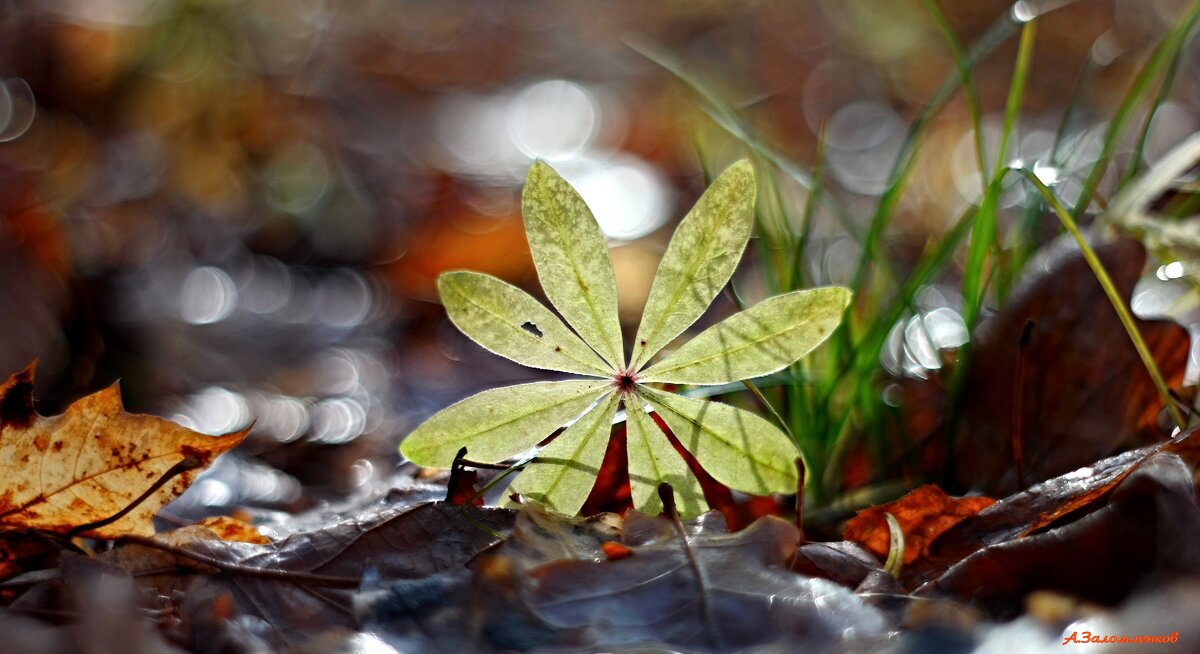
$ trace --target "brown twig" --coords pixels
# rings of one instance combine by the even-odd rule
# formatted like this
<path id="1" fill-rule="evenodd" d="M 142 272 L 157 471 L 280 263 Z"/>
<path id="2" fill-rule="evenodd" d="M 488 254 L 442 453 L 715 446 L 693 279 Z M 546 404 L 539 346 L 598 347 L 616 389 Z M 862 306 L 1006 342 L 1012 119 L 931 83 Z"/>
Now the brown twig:
<path id="1" fill-rule="evenodd" d="M 804 489 L 806 477 L 806 469 L 802 457 L 797 457 L 795 460 L 798 476 L 796 497 L 795 502 L 795 525 L 799 531 L 800 537 L 799 543 L 804 545 L 805 541 L 803 521 Z"/>
<path id="2" fill-rule="evenodd" d="M 706 582 L 703 570 L 694 552 L 677 510 L 672 488 L 669 483 L 661 482 L 656 489 L 663 506 L 663 514 L 671 520 L 680 538 L 685 556 L 696 580 L 697 594 L 697 601 L 700 607 L 701 614 L 710 633 L 714 633 L 715 622 L 710 612 L 706 591 Z"/>
<path id="3" fill-rule="evenodd" d="M 123 536 L 114 541 L 119 545 L 134 544 L 160 551 L 207 566 L 214 568 L 222 572 L 264 578 L 277 579 L 334 588 L 358 588 L 362 580 L 355 578 L 331 576 L 272 568 L 260 568 L 222 561 L 210 556 L 165 544 L 150 538 L 138 536 Z"/>

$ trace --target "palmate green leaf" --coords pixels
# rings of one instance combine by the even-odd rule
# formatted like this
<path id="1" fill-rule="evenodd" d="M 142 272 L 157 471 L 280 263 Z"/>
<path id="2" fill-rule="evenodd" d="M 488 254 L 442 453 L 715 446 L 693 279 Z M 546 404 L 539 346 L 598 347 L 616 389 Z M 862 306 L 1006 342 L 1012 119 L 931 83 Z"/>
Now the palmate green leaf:
<path id="1" fill-rule="evenodd" d="M 526 498 L 537 501 L 559 512 L 570 515 L 578 513 L 593 488 L 604 458 L 611 434 L 613 421 L 620 399 L 620 394 L 613 392 L 594 409 L 568 428 L 540 452 L 536 458 L 511 484 L 510 490 Z"/>
<path id="2" fill-rule="evenodd" d="M 481 392 L 446 408 L 429 419 L 409 435 L 401 444 L 400 452 L 416 464 L 428 467 L 450 467 L 460 447 L 467 446 L 469 460 L 487 463 L 499 462 L 539 443 L 555 430 L 578 416 L 613 386 L 609 380 L 542 382 L 511 386 Z"/>
<path id="3" fill-rule="evenodd" d="M 589 495 L 606 453 L 614 413 L 622 402 L 626 408 L 628 466 L 634 508 L 653 515 L 663 509 L 658 489 L 663 482 L 671 485 L 679 514 L 690 518 L 708 509 L 700 484 L 671 439 L 646 412 L 648 402 L 708 473 L 731 488 L 758 494 L 794 492 L 797 481 L 796 448 L 789 438 L 761 417 L 726 405 L 684 398 L 645 388 L 640 382 L 715 384 L 763 375 L 784 368 L 816 347 L 835 329 L 851 297 L 843 288 L 814 289 L 772 298 L 721 322 L 640 375 L 624 379 L 618 392 L 610 378 L 626 370 L 617 317 L 615 274 L 600 229 L 580 196 L 548 166 L 539 162 L 531 168 L 522 198 L 527 238 L 545 293 L 570 326 L 524 292 L 496 278 L 472 272 L 450 272 L 439 278 L 439 289 L 449 317 L 462 332 L 491 351 L 529 366 L 604 377 L 594 381 L 546 382 L 489 390 L 462 401 L 431 417 L 403 442 L 400 452 L 419 465 L 448 467 L 463 446 L 470 460 L 493 464 L 534 446 L 563 425 L 576 420 L 542 451 L 513 483 L 512 491 L 563 513 L 577 513 Z M 756 191 L 753 168 L 743 160 L 733 165 L 708 189 L 680 225 L 659 266 L 634 346 L 632 368 L 639 371 L 656 353 L 694 323 L 733 274 L 751 232 Z"/>
<path id="4" fill-rule="evenodd" d="M 657 270 L 633 347 L 631 368 L 638 370 L 655 354 L 697 320 L 732 275 L 746 246 L 753 224 L 753 211 L 756 189 L 753 169 L 749 161 L 743 160 L 732 165 L 708 188 L 678 227 Z"/>
<path id="5" fill-rule="evenodd" d="M 838 286 L 798 291 L 773 297 L 736 314 L 709 328 L 664 359 L 639 374 L 640 381 L 692 384 L 718 384 L 753 378 L 780 370 L 806 355 L 827 339 L 839 324 L 852 295 L 848 289 Z"/>
<path id="6" fill-rule="evenodd" d="M 606 377 L 612 373 L 601 358 L 563 324 L 561 320 L 533 298 L 520 289 L 491 276 L 469 271 L 444 273 L 438 279 L 438 290 L 448 315 L 461 332 L 489 351 L 530 367 Z"/>
<path id="7" fill-rule="evenodd" d="M 644 388 L 639 391 L 648 401 L 683 446 L 695 456 L 701 467 L 718 481 L 731 488 L 752 494 L 795 493 L 798 475 L 795 461 L 799 453 L 794 443 L 774 425 L 754 414 L 726 404 L 680 396 Z"/>
<path id="8" fill-rule="evenodd" d="M 626 423 L 628 467 L 633 507 L 640 512 L 650 515 L 656 515 L 662 512 L 663 507 L 658 492 L 658 485 L 666 481 L 672 487 L 677 509 L 681 517 L 687 518 L 696 516 L 709 509 L 697 479 L 684 460 L 650 416 L 644 410 L 645 400 L 635 393 L 626 397 Z"/>
<path id="9" fill-rule="evenodd" d="M 579 194 L 550 167 L 539 161 L 530 168 L 522 195 L 522 208 L 528 242 L 541 284 L 550 301 L 582 338 L 604 358 L 612 369 L 623 368 L 624 358 L 617 309 L 617 291 L 613 264 L 597 222 Z"/>

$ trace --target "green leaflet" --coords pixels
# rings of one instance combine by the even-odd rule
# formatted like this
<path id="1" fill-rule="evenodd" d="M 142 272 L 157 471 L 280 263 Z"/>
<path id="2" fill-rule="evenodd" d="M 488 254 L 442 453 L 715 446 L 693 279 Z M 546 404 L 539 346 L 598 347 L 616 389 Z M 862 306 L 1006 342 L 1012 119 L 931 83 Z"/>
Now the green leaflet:
<path id="1" fill-rule="evenodd" d="M 597 407 L 567 429 L 541 451 L 536 458 L 511 484 L 510 490 L 526 498 L 537 501 L 561 513 L 575 515 L 584 504 L 594 485 L 605 455 L 611 432 L 613 420 L 620 400 L 620 394 L 613 392 Z"/>
<path id="2" fill-rule="evenodd" d="M 459 330 L 480 345 L 492 352 L 527 366 L 594 376 L 607 376 L 613 372 L 605 368 L 604 362 L 557 317 L 533 298 L 518 288 L 491 276 L 469 271 L 444 273 L 438 280 L 439 295 L 451 320 Z M 540 332 L 540 336 L 527 329 L 526 324 Z"/>
<path id="3" fill-rule="evenodd" d="M 649 389 L 640 389 L 683 446 L 694 455 L 702 467 L 718 481 L 731 488 L 758 495 L 795 492 L 798 478 L 795 460 L 799 455 L 797 448 L 785 434 L 761 417 L 725 404 L 679 396 Z"/>
<path id="4" fill-rule="evenodd" d="M 624 359 L 617 310 L 617 292 L 613 265 L 599 227 L 587 206 L 577 192 L 550 167 L 539 161 L 530 169 L 522 195 L 522 207 L 528 243 L 543 289 L 552 303 L 583 339 L 597 351 L 614 370 L 623 368 Z"/>
<path id="5" fill-rule="evenodd" d="M 498 462 L 533 446 L 550 435 L 556 429 L 575 418 L 612 387 L 609 380 L 542 382 L 511 386 L 481 392 L 446 408 L 429 419 L 409 435 L 401 444 L 400 450 L 403 455 L 418 465 L 430 467 L 450 467 L 460 447 L 468 447 L 467 459 L 487 463 Z"/>
<path id="6" fill-rule="evenodd" d="M 695 384 L 718 384 L 753 378 L 777 371 L 800 359 L 822 343 L 839 324 L 852 295 L 848 289 L 836 286 L 794 292 L 770 298 L 711 327 L 639 375 L 641 381 Z"/>
<path id="7" fill-rule="evenodd" d="M 741 258 L 753 225 L 753 211 L 756 189 L 753 168 L 747 160 L 741 160 L 731 166 L 713 183 L 679 225 L 665 253 L 656 273 L 633 347 L 631 369 L 638 370 L 655 354 L 697 320 L 729 279 Z"/>
<path id="8" fill-rule="evenodd" d="M 679 514 L 683 519 L 696 516 L 709 509 L 698 481 L 684 460 L 650 416 L 644 410 L 644 400 L 636 393 L 628 397 L 625 403 L 626 415 L 628 465 L 633 507 L 637 510 L 648 515 L 658 515 L 663 509 L 657 490 L 658 484 L 665 482 L 671 485 Z"/>

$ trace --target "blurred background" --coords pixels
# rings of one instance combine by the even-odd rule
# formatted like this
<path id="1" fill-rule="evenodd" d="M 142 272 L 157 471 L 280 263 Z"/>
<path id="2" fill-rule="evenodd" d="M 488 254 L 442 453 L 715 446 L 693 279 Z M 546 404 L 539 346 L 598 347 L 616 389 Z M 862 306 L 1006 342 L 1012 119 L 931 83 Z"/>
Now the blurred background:
<path id="1" fill-rule="evenodd" d="M 466 268 L 489 272 L 538 293 L 519 215 L 519 186 L 535 157 L 548 161 L 582 192 L 612 244 L 626 329 L 633 329 L 666 239 L 714 172 L 746 154 L 676 77 L 639 51 L 666 52 L 782 153 L 806 167 L 815 161 L 822 128 L 826 190 L 844 206 L 852 227 L 865 228 L 910 124 L 955 68 L 949 49 L 919 0 L 555 3 L 332 1 L 0 0 L 0 373 L 9 374 L 38 358 L 38 396 L 43 414 L 120 379 L 128 407 L 219 434 L 254 423 L 251 440 L 187 493 L 179 515 L 243 504 L 292 509 L 355 491 L 393 473 L 399 439 L 433 411 L 482 388 L 544 376 L 489 354 L 454 331 L 437 302 L 433 282 L 441 271 Z M 965 44 L 975 43 L 991 26 L 1043 13 L 1015 153 L 1070 199 L 1098 150 L 1105 123 L 1152 46 L 1173 23 L 1184 3 L 1164 0 L 1087 0 L 1049 5 L 984 1 L 943 3 L 954 30 Z M 968 112 L 960 93 L 935 115 L 885 243 L 900 262 L 944 231 L 981 190 Z M 900 376 L 938 367 L 937 349 L 958 346 L 967 337 L 953 284 L 921 295 L 929 332 L 897 326 L 880 366 Z M 1150 162 L 1200 126 L 1200 69 L 1185 58 L 1169 97 L 1156 115 L 1145 154 Z M 815 213 L 806 267 L 815 283 L 846 283 L 859 246 L 823 208 Z M 984 58 L 977 72 L 985 139 L 998 134 L 1016 51 L 1013 37 Z M 779 203 L 805 207 L 806 189 L 781 175 Z M 744 293 L 762 295 L 747 278 Z"/>

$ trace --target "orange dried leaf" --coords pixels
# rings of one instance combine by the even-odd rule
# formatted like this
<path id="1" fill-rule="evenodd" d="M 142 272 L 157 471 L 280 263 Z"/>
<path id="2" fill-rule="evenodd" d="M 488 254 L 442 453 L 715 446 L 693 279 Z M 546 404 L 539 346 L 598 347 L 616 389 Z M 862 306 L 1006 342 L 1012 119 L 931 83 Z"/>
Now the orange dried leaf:
<path id="1" fill-rule="evenodd" d="M 893 502 L 863 510 L 848 522 L 845 531 L 845 539 L 855 542 L 882 559 L 887 557 L 889 548 L 889 532 L 884 513 L 891 513 L 900 525 L 905 538 L 904 563 L 909 564 L 928 553 L 929 546 L 937 536 L 964 519 L 974 515 L 996 501 L 987 497 L 952 498 L 935 485 L 925 485 Z"/>
<path id="2" fill-rule="evenodd" d="M 627 546 L 613 541 L 606 541 L 601 543 L 601 547 L 608 560 L 619 560 L 627 558 L 633 555 L 633 550 Z"/>
<path id="3" fill-rule="evenodd" d="M 166 504 L 176 498 L 192 483 L 198 473 L 219 455 L 240 443 L 249 429 L 217 437 L 206 436 L 157 417 L 125 413 L 117 384 L 73 403 L 61 416 L 43 417 L 33 409 L 33 364 L 0 385 L 0 530 L 31 529 L 111 539 L 123 535 L 154 535 L 152 517 Z"/>
<path id="4" fill-rule="evenodd" d="M 268 544 L 272 541 L 265 536 L 255 527 L 249 523 L 234 517 L 224 516 L 213 516 L 200 521 L 199 525 L 211 531 L 223 541 L 234 542 L 242 542 L 263 545 Z"/>

